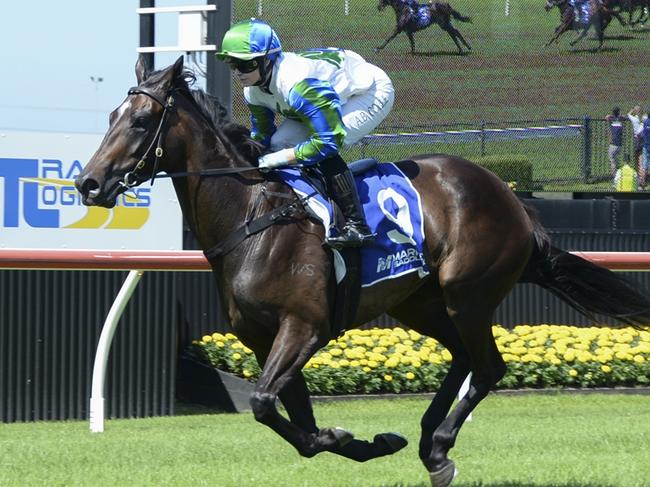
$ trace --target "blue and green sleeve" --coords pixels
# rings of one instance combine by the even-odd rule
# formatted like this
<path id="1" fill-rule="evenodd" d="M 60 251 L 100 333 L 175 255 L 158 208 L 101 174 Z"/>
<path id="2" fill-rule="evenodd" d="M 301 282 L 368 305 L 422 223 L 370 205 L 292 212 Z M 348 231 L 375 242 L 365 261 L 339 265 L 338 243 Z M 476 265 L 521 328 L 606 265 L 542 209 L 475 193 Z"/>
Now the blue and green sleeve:
<path id="1" fill-rule="evenodd" d="M 340 98 L 329 82 L 316 79 L 305 79 L 294 86 L 289 93 L 288 103 L 292 109 L 296 111 L 301 121 L 307 125 L 312 135 L 308 140 L 299 144 L 294 147 L 297 161 L 304 164 L 314 164 L 337 153 L 343 145 L 346 132 L 342 119 Z"/>
<path id="2" fill-rule="evenodd" d="M 267 148 L 270 146 L 271 136 L 276 132 L 275 119 L 275 115 L 273 111 L 266 107 L 258 105 L 248 104 L 251 115 L 251 137 L 255 140 L 261 143 Z"/>

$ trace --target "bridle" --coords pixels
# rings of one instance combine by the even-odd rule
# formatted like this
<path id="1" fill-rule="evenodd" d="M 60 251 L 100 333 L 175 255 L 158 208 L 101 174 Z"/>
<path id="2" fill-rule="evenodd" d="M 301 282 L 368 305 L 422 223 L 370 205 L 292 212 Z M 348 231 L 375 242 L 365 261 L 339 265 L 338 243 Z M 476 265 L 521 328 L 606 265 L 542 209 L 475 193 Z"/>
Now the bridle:
<path id="1" fill-rule="evenodd" d="M 160 105 L 163 109 L 155 134 L 148 147 L 132 171 L 127 172 L 122 180 L 118 183 L 127 190 L 139 185 L 148 180 L 153 184 L 156 177 L 167 177 L 172 178 L 192 176 L 215 176 L 233 174 L 259 169 L 256 167 L 222 168 L 208 169 L 197 171 L 188 171 L 169 173 L 157 176 L 158 163 L 164 152 L 162 145 L 164 136 L 165 123 L 170 113 L 176 110 L 175 102 L 173 94 L 178 89 L 173 89 L 168 92 L 164 99 L 160 97 L 151 90 L 145 87 L 138 86 L 128 89 L 128 95 L 144 95 L 150 98 Z M 140 172 L 145 166 L 155 145 L 154 157 L 154 161 L 151 175 L 144 175 Z"/>
<path id="2" fill-rule="evenodd" d="M 128 96 L 142 94 L 147 96 L 159 104 L 163 109 L 163 111 L 154 136 L 150 144 L 141 158 L 133 170 L 126 173 L 123 180 L 119 183 L 127 189 L 134 187 L 149 179 L 151 180 L 152 186 L 155 179 L 159 160 L 162 156 L 164 152 L 162 147 L 163 131 L 165 121 L 169 113 L 175 110 L 175 102 L 171 90 L 164 100 L 148 89 L 143 87 L 133 87 L 128 90 Z M 154 155 L 155 157 L 151 177 L 143 177 L 137 172 L 144 168 L 146 161 L 149 157 L 154 145 L 156 145 Z"/>

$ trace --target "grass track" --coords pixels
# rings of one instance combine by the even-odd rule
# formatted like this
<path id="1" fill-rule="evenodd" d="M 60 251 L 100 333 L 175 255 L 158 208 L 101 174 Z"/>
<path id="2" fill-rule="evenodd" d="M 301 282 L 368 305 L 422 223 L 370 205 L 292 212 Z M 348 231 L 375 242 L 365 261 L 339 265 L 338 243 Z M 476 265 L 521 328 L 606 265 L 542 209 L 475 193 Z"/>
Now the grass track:
<path id="1" fill-rule="evenodd" d="M 230 415 L 225 414 L 108 421 L 105 434 L 89 434 L 87 422 L 62 422 L 0 425 L 0 485 L 5 486 L 256 486 L 303 486 L 326 487 L 351 486 L 428 487 L 428 478 L 417 457 L 418 422 L 427 400 L 406 398 L 394 400 L 358 401 L 315 404 L 315 411 L 321 425 L 340 425 L 350 429 L 360 438 L 369 438 L 381 431 L 399 431 L 412 441 L 406 449 L 392 456 L 359 465 L 327 453 L 305 460 L 268 429 L 255 423 L 250 414 Z M 452 453 L 460 472 L 454 487 L 641 487 L 649 485 L 648 439 L 650 435 L 650 397 L 626 395 L 559 395 L 489 396 L 474 414 L 474 421 L 466 424 Z"/>
<path id="2" fill-rule="evenodd" d="M 650 29 L 622 27 L 616 20 L 607 28 L 605 48 L 602 52 L 590 52 L 597 45 L 594 39 L 586 39 L 573 49 L 568 46 L 573 34 L 565 34 L 558 46 L 543 47 L 560 21 L 558 11 L 544 12 L 544 0 L 511 0 L 509 16 L 505 15 L 505 0 L 449 0 L 455 9 L 473 18 L 473 24 L 453 22 L 475 49 L 470 55 L 457 56 L 452 40 L 436 25 L 416 34 L 417 55 L 412 56 L 406 35 L 400 35 L 379 53 L 372 52 L 391 32 L 395 24 L 394 13 L 389 9 L 378 13 L 376 0 L 354 0 L 350 2 L 349 16 L 344 16 L 344 0 L 321 0 L 310 2 L 299 0 L 263 1 L 263 18 L 276 27 L 287 50 L 333 45 L 353 49 L 386 70 L 394 81 L 397 93 L 395 106 L 384 126 L 487 120 L 515 120 L 583 116 L 603 117 L 616 103 L 626 110 L 636 103 L 648 104 L 647 69 L 650 64 L 647 54 L 650 41 Z M 235 19 L 241 19 L 257 15 L 258 0 L 237 0 L 235 7 Z"/>

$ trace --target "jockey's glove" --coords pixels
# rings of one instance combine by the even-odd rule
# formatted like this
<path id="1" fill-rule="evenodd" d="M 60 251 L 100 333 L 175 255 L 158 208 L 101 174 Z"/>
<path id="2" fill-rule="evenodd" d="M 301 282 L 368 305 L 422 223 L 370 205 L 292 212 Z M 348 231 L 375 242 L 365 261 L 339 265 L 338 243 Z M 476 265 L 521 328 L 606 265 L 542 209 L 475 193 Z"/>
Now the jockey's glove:
<path id="1" fill-rule="evenodd" d="M 283 149 L 279 151 L 264 155 L 258 159 L 259 170 L 266 171 L 276 168 L 287 166 L 296 162 L 294 149 L 292 147 L 288 149 Z"/>

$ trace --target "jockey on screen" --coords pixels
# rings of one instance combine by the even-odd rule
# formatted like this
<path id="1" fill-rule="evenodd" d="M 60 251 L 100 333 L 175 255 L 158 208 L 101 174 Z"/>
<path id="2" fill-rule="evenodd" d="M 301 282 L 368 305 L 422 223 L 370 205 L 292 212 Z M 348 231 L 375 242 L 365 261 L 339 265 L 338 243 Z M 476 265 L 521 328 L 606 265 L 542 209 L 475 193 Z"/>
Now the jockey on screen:
<path id="1" fill-rule="evenodd" d="M 383 71 L 352 51 L 332 48 L 317 49 L 293 53 L 283 52 L 279 38 L 273 29 L 263 21 L 252 19 L 235 24 L 224 36 L 221 49 L 215 56 L 227 63 L 244 86 L 244 98 L 251 112 L 251 136 L 272 151 L 259 159 L 259 167 L 264 170 L 295 164 L 317 165 L 324 176 L 330 195 L 340 208 L 346 220 L 345 226 L 337 237 L 329 238 L 328 243 L 333 246 L 360 246 L 374 237 L 365 220 L 353 176 L 339 153 L 342 147 L 354 144 L 370 133 L 388 114 L 393 105 L 394 93 L 392 82 Z M 276 127 L 275 120 L 277 112 L 286 118 Z"/>
<path id="2" fill-rule="evenodd" d="M 408 8 L 410 12 L 410 16 L 414 19 L 416 23 L 419 27 L 424 28 L 431 24 L 431 4 L 421 4 L 416 1 L 418 0 L 401 0 Z"/>
<path id="3" fill-rule="evenodd" d="M 574 17 L 576 21 L 582 24 L 586 24 L 588 22 L 591 15 L 591 7 L 590 0 L 569 0 L 569 4 L 574 10 Z"/>

